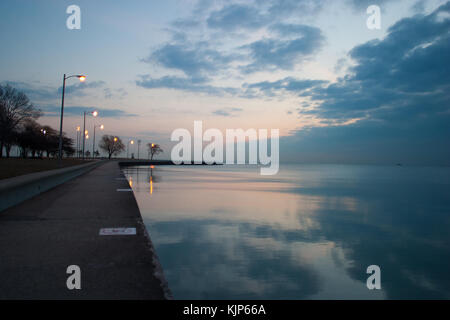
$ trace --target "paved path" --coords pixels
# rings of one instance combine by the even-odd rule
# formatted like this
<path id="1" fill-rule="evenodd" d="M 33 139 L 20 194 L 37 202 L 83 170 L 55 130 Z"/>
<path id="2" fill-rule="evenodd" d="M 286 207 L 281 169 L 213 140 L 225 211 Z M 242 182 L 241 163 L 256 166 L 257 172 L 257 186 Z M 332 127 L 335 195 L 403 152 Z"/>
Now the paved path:
<path id="1" fill-rule="evenodd" d="M 134 197 L 132 192 L 119 192 L 115 190 L 129 188 L 127 181 L 116 179 L 122 176 L 117 162 L 108 162 L 86 174 L 0 213 L 0 299 L 163 299 L 164 295 L 160 280 L 155 275 L 154 255 Z M 78 265 L 81 269 L 81 290 L 68 290 L 65 283 L 70 275 L 65 272 L 69 265 Z M 135 227 L 138 235 L 118 236 L 99 236 L 99 229 L 113 227 Z"/>

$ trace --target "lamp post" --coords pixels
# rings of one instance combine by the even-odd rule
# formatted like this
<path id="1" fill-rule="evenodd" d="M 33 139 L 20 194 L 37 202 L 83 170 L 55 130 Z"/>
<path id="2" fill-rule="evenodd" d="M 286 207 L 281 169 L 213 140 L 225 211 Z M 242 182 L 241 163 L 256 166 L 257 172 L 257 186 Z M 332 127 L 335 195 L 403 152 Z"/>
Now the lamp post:
<path id="1" fill-rule="evenodd" d="M 63 120 L 64 106 L 65 86 L 66 80 L 70 78 L 75 77 L 79 78 L 80 82 L 84 82 L 87 76 L 83 75 L 76 75 L 66 76 L 66 74 L 64 74 L 63 79 L 62 98 L 61 106 L 60 125 L 59 144 L 59 163 L 61 163 L 62 157 L 62 146 L 63 138 L 62 140 Z"/>
<path id="2" fill-rule="evenodd" d="M 77 126 L 76 131 L 77 138 L 76 149 L 77 158 L 79 158 L 79 143 L 80 137 L 81 127 L 79 126 Z"/>
<path id="3" fill-rule="evenodd" d="M 96 128 L 98 127 L 102 130 L 104 129 L 104 125 L 95 125 L 94 123 L 94 129 L 93 144 L 93 158 L 95 158 L 95 146 Z"/>
<path id="4" fill-rule="evenodd" d="M 85 143 L 87 132 L 85 129 L 86 125 L 86 115 L 87 111 L 84 111 L 83 126 L 83 133 L 84 131 L 83 140 L 83 159 L 85 159 Z M 98 112 L 96 111 L 92 111 L 94 112 L 88 112 L 91 114 L 95 117 L 98 116 Z"/>
<path id="5" fill-rule="evenodd" d="M 85 139 L 88 140 L 89 138 L 89 136 L 86 129 Z M 85 156 L 83 153 L 83 160 Z M 89 151 L 86 151 L 87 154 Z M 84 154 L 84 151 L 83 152 Z"/>
<path id="6" fill-rule="evenodd" d="M 134 142 L 135 141 L 131 140 L 129 142 L 128 140 L 127 149 L 127 160 L 129 157 L 129 144 L 131 143 L 133 146 Z"/>
<path id="7" fill-rule="evenodd" d="M 118 139 L 117 137 L 114 137 L 113 142 L 113 147 L 112 149 L 113 151 L 115 147 L 115 143 L 119 140 Z M 112 153 L 111 155 L 113 155 Z"/>
<path id="8" fill-rule="evenodd" d="M 138 142 L 138 156 L 137 157 L 139 161 L 140 158 L 139 153 L 140 155 L 140 150 L 141 140 L 136 141 Z"/>

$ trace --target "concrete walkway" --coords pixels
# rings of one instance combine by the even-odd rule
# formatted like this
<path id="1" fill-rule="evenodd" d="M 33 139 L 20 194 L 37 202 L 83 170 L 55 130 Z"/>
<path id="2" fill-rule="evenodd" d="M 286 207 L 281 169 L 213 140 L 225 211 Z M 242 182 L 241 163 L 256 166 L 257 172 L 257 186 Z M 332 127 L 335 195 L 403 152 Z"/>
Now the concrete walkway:
<path id="1" fill-rule="evenodd" d="M 94 170 L 0 213 L 0 299 L 164 299 L 164 282 L 157 274 L 162 274 L 148 237 L 132 192 L 118 192 L 117 189 L 129 189 L 127 180 L 117 180 L 122 176 L 117 162 L 108 162 Z M 69 290 L 65 284 L 69 275 L 66 271 L 69 265 L 78 265 L 81 269 L 81 290 Z M 120 235 L 99 236 L 100 228 L 127 227 L 136 228 L 137 235 Z"/>

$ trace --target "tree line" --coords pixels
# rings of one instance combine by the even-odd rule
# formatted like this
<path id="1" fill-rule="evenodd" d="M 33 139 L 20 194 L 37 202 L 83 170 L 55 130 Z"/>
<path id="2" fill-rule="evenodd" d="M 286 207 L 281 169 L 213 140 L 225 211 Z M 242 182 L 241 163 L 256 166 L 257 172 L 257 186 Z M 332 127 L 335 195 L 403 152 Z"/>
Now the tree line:
<path id="1" fill-rule="evenodd" d="M 4 86 L 0 85 L 0 158 L 4 156 L 9 157 L 12 147 L 15 146 L 19 147 L 21 157 L 26 158 L 30 156 L 35 157 L 55 157 L 58 155 L 59 143 L 59 132 L 49 126 L 42 126 L 36 120 L 42 116 L 42 112 L 34 105 L 24 93 L 8 85 Z M 72 156 L 75 152 L 73 139 L 69 138 L 63 132 L 63 153 L 67 156 Z"/>

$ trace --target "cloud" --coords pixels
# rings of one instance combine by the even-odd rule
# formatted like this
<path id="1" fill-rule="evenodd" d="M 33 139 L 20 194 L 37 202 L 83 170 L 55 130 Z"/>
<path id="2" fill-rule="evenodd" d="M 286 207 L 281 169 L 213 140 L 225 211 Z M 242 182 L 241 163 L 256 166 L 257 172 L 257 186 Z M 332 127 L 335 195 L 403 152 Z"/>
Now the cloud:
<path id="1" fill-rule="evenodd" d="M 39 83 L 16 82 L 12 81 L 5 81 L 4 84 L 8 84 L 23 92 L 32 100 L 36 100 L 43 101 L 47 100 L 61 99 L 62 86 L 56 89 L 54 87 L 43 85 Z M 65 93 L 76 96 L 83 96 L 87 94 L 85 90 L 93 89 L 97 89 L 102 87 L 106 84 L 104 81 L 93 81 L 91 82 L 79 82 L 74 84 L 68 85 L 66 83 Z"/>
<path id="2" fill-rule="evenodd" d="M 271 28 L 275 33 L 277 37 L 268 38 L 264 38 L 244 46 L 241 48 L 249 50 L 249 56 L 252 62 L 242 68 L 243 73 L 249 73 L 264 70 L 272 70 L 283 69 L 288 70 L 293 68 L 295 64 L 309 58 L 321 48 L 324 38 L 320 29 L 318 28 L 305 25 L 293 24 L 280 24 Z M 280 38 L 287 35 L 292 37 L 295 34 L 295 38 L 284 39 Z"/>
<path id="3" fill-rule="evenodd" d="M 244 110 L 241 108 L 222 108 L 224 109 L 219 109 L 212 112 L 213 115 L 215 115 L 227 117 L 232 117 L 236 116 L 236 113 L 241 112 Z"/>
<path id="4" fill-rule="evenodd" d="M 208 85 L 208 79 L 204 78 L 193 78 L 170 76 L 166 76 L 159 78 L 153 78 L 148 75 L 142 75 L 139 80 L 136 81 L 136 85 L 144 88 L 151 89 L 165 88 L 168 89 L 184 90 L 186 91 L 208 93 L 206 94 L 222 95 L 227 93 L 230 94 L 235 94 L 237 91 L 237 89 L 229 87 L 219 87 Z"/>
<path id="5" fill-rule="evenodd" d="M 99 117 L 106 118 L 115 118 L 130 117 L 134 117 L 138 115 L 130 113 L 119 109 L 111 109 L 101 108 L 82 106 L 64 106 L 64 116 L 82 116 L 85 111 L 92 111 L 96 110 L 99 114 Z M 46 106 L 41 108 L 44 113 L 44 116 L 60 116 L 60 112 L 61 108 L 60 106 Z"/>
<path id="6" fill-rule="evenodd" d="M 103 90 L 105 98 L 108 99 L 123 99 L 126 95 L 127 97 L 128 93 L 124 88 L 114 89 L 108 88 L 104 88 Z"/>
<path id="7" fill-rule="evenodd" d="M 258 93 L 262 93 L 267 96 L 273 96 L 280 93 L 281 91 L 294 92 L 298 94 L 302 93 L 307 90 L 314 88 L 317 86 L 322 85 L 329 82 L 321 80 L 300 79 L 296 79 L 292 77 L 287 77 L 280 80 L 271 82 L 269 81 L 264 81 L 255 83 L 247 84 L 243 84 L 246 89 L 245 93 L 250 96 L 254 96 Z"/>
<path id="8" fill-rule="evenodd" d="M 290 70 L 297 64 L 308 59 L 321 48 L 324 38 L 320 29 L 302 24 L 288 23 L 273 23 L 278 20 L 274 15 L 294 15 L 293 10 L 303 9 L 302 14 L 311 13 L 322 5 L 320 1 L 302 0 L 290 1 L 292 0 L 276 1 L 263 0 L 250 3 L 232 3 L 219 1 L 213 4 L 203 5 L 203 1 L 198 2 L 194 10 L 189 17 L 174 21 L 169 29 L 171 40 L 154 50 L 142 61 L 149 64 L 161 66 L 166 69 L 166 74 L 159 78 L 147 76 L 136 81 L 139 86 L 147 88 L 166 88 L 213 94 L 221 94 L 225 92 L 232 92 L 239 93 L 239 91 L 231 88 L 219 88 L 210 84 L 213 80 L 233 77 L 240 82 L 245 74 L 261 71 L 274 71 L 279 69 Z M 253 30 L 263 28 L 267 31 L 266 36 L 255 41 L 253 37 L 251 41 L 237 31 L 241 29 Z"/>
<path id="9" fill-rule="evenodd" d="M 235 4 L 231 4 L 226 6 L 219 10 L 212 12 L 207 20 L 207 24 L 210 28 L 225 29 L 229 31 L 235 30 L 239 28 L 252 29 L 256 29 L 266 25 L 270 18 L 268 15 L 262 15 L 256 7 L 245 5 Z"/>
<path id="10" fill-rule="evenodd" d="M 214 73 L 228 65 L 234 58 L 223 54 L 217 50 L 210 48 L 208 42 L 199 42 L 191 44 L 191 43 L 184 42 L 182 43 L 171 43 L 167 44 L 153 52 L 148 58 L 143 61 L 150 63 L 156 62 L 160 65 L 168 69 L 173 69 L 182 71 L 187 76 L 195 78 L 201 78 L 206 75 Z"/>
<path id="11" fill-rule="evenodd" d="M 272 0 L 268 1 L 265 1 L 271 3 L 268 11 L 270 16 L 276 16 L 281 17 L 294 15 L 297 16 L 303 16 L 307 15 L 310 16 L 319 12 L 320 10 L 326 2 L 326 0 Z"/>
<path id="12" fill-rule="evenodd" d="M 381 7 L 384 7 L 385 5 L 386 4 L 394 2 L 399 0 L 347 0 L 350 5 L 356 10 L 364 10 L 368 7 L 372 5 L 377 5 Z"/>
<path id="13" fill-rule="evenodd" d="M 97 89 L 104 86 L 106 82 L 102 81 L 88 81 L 84 82 L 79 82 L 74 84 L 68 85 L 66 83 L 65 92 L 67 94 L 69 94 L 77 96 L 82 96 L 86 95 L 86 94 L 85 90 L 90 89 Z M 58 88 L 58 92 L 62 92 L 62 86 Z"/>
<path id="14" fill-rule="evenodd" d="M 246 3 L 246 4 L 226 2 L 226 5 L 217 10 L 211 12 L 206 21 L 209 28 L 218 29 L 229 32 L 241 29 L 248 30 L 260 29 L 269 25 L 274 21 L 293 16 L 310 16 L 318 12 L 322 6 L 324 1 L 314 0 L 262 0 L 252 3 Z"/>

